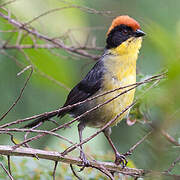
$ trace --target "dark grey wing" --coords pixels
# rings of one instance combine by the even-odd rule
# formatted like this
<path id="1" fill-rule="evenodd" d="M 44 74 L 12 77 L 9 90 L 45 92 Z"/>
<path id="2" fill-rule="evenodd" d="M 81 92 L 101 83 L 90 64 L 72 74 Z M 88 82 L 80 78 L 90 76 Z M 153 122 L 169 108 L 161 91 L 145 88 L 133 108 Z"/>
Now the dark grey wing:
<path id="1" fill-rule="evenodd" d="M 66 105 L 71 105 L 85 100 L 94 94 L 101 88 L 102 84 L 103 75 L 105 70 L 105 68 L 103 64 L 103 61 L 100 59 L 89 72 L 82 81 L 75 86 L 71 91 L 68 96 L 66 101 L 63 107 L 68 106 Z M 69 109 L 71 110 L 67 110 L 60 112 L 61 113 L 57 116 L 62 116 L 69 112 L 70 111 L 74 109 Z"/>

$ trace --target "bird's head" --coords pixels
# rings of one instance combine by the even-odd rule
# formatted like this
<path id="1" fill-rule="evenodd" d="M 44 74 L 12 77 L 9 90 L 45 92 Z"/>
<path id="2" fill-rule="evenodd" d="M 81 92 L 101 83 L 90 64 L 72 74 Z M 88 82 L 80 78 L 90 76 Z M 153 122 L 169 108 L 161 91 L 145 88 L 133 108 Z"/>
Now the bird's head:
<path id="1" fill-rule="evenodd" d="M 140 28 L 140 26 L 138 22 L 132 18 L 126 15 L 122 15 L 124 16 L 119 16 L 114 19 L 107 33 L 106 48 L 107 49 L 112 50 L 114 53 L 122 55 L 123 54 L 134 53 L 138 53 L 139 50 L 141 46 L 142 40 L 142 36 L 146 35 L 145 34 Z"/>

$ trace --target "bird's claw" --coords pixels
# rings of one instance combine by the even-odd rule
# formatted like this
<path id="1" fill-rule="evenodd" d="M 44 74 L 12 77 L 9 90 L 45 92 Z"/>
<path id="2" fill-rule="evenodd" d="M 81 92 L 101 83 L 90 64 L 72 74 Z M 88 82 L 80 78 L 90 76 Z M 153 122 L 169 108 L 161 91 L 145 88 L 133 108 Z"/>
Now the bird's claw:
<path id="1" fill-rule="evenodd" d="M 121 163 L 122 167 L 122 168 L 126 167 L 126 166 L 128 162 L 128 160 L 127 160 L 125 155 L 121 154 L 117 153 L 119 154 L 116 154 L 115 164 L 118 165 L 120 165 Z"/>
<path id="2" fill-rule="evenodd" d="M 84 170 L 85 167 L 89 167 L 90 165 L 90 164 L 89 160 L 88 160 L 83 152 L 81 152 L 80 155 L 80 159 L 82 160 L 82 164 L 79 166 L 83 166 L 82 167 L 79 171 L 79 172 Z"/>

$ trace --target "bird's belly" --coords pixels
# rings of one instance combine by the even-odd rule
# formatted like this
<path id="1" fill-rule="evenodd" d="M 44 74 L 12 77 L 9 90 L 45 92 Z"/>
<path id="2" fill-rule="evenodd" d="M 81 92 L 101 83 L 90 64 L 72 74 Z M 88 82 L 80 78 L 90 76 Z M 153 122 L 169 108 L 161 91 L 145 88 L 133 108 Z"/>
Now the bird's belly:
<path id="1" fill-rule="evenodd" d="M 95 104 L 97 105 L 110 100 L 115 97 L 118 97 L 96 110 L 93 115 L 95 117 L 89 119 L 89 121 L 87 124 L 88 126 L 101 127 L 114 118 L 120 113 L 128 106 L 133 102 L 134 96 L 134 90 L 131 91 L 124 94 L 120 95 L 123 91 L 124 90 L 121 90 L 105 96 L 98 99 L 97 100 Z M 125 112 L 114 121 L 111 125 L 112 126 L 116 125 L 116 124 L 126 116 L 127 116 L 129 112 L 128 110 Z M 103 92 L 104 91 L 100 92 L 103 93 Z"/>
<path id="2" fill-rule="evenodd" d="M 114 118 L 133 102 L 135 89 L 134 91 L 134 89 L 121 95 L 119 95 L 131 87 L 127 88 L 125 88 L 106 95 L 104 96 L 99 97 L 91 101 L 84 103 L 84 104 L 77 107 L 78 111 L 76 109 L 75 117 L 97 106 L 97 105 L 105 103 L 104 105 L 89 113 L 85 116 L 80 119 L 80 121 L 83 121 L 86 125 L 91 127 L 100 128 L 104 126 L 107 122 Z M 102 88 L 93 96 L 107 92 L 108 90 L 112 90 L 121 87 L 125 86 L 129 84 L 135 83 L 135 78 L 133 77 L 132 79 L 132 77 L 124 80 L 125 83 L 115 83 L 113 81 Z M 112 123 L 111 126 L 115 125 L 127 115 L 128 115 L 129 110 L 127 110 Z M 111 99 L 115 97 L 117 96 L 118 97 L 113 100 L 111 102 Z M 106 105 L 107 101 L 109 101 Z"/>

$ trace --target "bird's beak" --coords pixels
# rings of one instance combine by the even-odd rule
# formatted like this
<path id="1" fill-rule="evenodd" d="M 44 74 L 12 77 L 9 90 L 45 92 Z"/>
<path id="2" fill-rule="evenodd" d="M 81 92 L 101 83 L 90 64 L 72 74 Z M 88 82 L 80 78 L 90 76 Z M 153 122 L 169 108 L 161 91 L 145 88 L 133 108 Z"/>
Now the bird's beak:
<path id="1" fill-rule="evenodd" d="M 143 30 L 137 29 L 134 34 L 135 37 L 139 37 L 147 35 L 142 31 Z"/>

